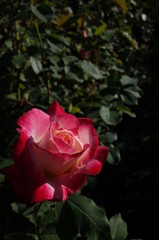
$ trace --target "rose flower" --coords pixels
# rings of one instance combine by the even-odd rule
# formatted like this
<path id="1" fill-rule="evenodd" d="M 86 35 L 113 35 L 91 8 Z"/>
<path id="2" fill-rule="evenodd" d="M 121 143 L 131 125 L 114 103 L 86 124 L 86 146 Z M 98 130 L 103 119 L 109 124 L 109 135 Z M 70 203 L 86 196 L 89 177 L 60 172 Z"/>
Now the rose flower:
<path id="1" fill-rule="evenodd" d="M 71 114 L 67 114 L 59 105 L 56 101 L 53 101 L 47 113 L 35 108 L 23 114 L 18 120 L 18 131 L 19 135 L 12 148 L 12 155 L 14 160 L 14 164 L 8 167 L 1 169 L 1 172 L 5 174 L 7 178 L 14 190 L 18 201 L 27 203 L 40 202 L 46 200 L 60 201 L 68 199 L 68 195 L 78 191 L 85 183 L 88 175 L 97 175 L 101 170 L 103 163 L 107 158 L 108 154 L 108 148 L 104 146 L 99 146 L 98 138 L 91 119 L 87 118 L 77 118 Z"/>

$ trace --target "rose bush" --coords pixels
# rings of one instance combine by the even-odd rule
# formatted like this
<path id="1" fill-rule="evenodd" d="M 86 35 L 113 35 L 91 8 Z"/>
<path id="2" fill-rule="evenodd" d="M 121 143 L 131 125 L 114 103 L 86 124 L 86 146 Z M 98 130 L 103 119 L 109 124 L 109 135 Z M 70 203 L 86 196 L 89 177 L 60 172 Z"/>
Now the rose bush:
<path id="1" fill-rule="evenodd" d="M 40 202 L 44 200 L 51 200 L 58 201 L 67 199 L 69 194 L 79 190 L 85 182 L 89 174 L 94 175 L 98 174 L 101 170 L 103 162 L 107 159 L 108 153 L 108 148 L 104 146 L 99 146 L 98 138 L 91 119 L 87 118 L 77 118 L 71 114 L 67 114 L 59 105 L 56 101 L 53 101 L 47 113 L 35 108 L 23 114 L 17 121 L 19 136 L 13 145 L 12 154 L 14 160 L 14 164 L 1 170 L 6 176 L 13 188 L 19 201 L 27 203 Z"/>

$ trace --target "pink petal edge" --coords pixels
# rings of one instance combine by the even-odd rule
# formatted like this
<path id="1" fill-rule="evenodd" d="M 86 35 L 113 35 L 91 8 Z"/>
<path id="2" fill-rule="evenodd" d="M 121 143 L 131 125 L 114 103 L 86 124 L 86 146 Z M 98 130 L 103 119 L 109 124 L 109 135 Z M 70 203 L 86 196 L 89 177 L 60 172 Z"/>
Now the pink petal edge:
<path id="1" fill-rule="evenodd" d="M 51 120 L 51 121 L 55 121 L 61 116 L 65 114 L 66 114 L 62 107 L 60 106 L 56 100 L 54 100 L 51 104 L 47 112 L 50 116 Z"/>
<path id="2" fill-rule="evenodd" d="M 93 159 L 82 169 L 82 173 L 83 172 L 88 175 L 95 175 L 99 174 L 102 168 L 102 163 L 99 161 L 95 159 Z"/>
<path id="3" fill-rule="evenodd" d="M 22 115 L 18 120 L 17 123 L 19 127 L 18 129 L 17 129 L 19 133 L 23 133 L 29 137 L 33 137 L 33 138 L 35 142 L 39 142 L 44 136 L 48 130 L 50 126 L 50 116 L 44 112 L 38 109 L 34 108 L 31 110 L 30 110 Z"/>

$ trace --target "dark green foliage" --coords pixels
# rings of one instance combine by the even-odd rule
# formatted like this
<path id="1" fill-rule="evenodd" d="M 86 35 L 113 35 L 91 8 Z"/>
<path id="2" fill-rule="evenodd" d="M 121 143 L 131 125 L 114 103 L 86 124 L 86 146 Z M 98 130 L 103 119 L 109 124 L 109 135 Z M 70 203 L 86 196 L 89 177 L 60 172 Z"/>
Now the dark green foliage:
<path id="1" fill-rule="evenodd" d="M 1 79 L 1 109 L 3 117 L 2 123 L 5 128 L 7 122 L 6 119 L 10 122 L 9 126 L 12 130 L 15 125 L 16 119 L 20 116 L 21 112 L 33 107 L 47 108 L 54 98 L 68 111 L 78 116 L 93 117 L 100 140 L 103 144 L 113 144 L 114 140 L 106 142 L 105 132 L 114 132 L 116 126 L 122 119 L 123 113 L 135 117 L 135 114 L 131 112 L 130 106 L 138 103 L 138 99 L 141 94 L 135 72 L 133 73 L 129 70 L 125 68 L 136 50 L 134 43 L 135 40 L 130 36 L 131 26 L 125 25 L 125 20 L 129 15 L 129 10 L 126 16 L 121 14 L 121 10 L 125 13 L 128 11 L 126 3 L 107 3 L 103 1 L 89 1 L 88 3 L 81 1 L 74 2 L 72 1 L 42 1 L 41 3 L 24 1 L 7 3 L 3 0 L 1 4 L 3 11 L 1 14 L 1 31 L 0 35 L 1 49 L 0 57 Z M 118 162 L 119 159 L 114 159 L 113 162 Z M 13 118 L 11 123 L 9 118 Z M 8 141 L 13 140 L 9 137 Z M 1 131 L 4 136 L 4 130 Z"/>
<path id="2" fill-rule="evenodd" d="M 72 195 L 69 200 L 65 202 L 53 203 L 46 201 L 42 203 L 35 204 L 29 207 L 24 204 L 18 204 L 15 202 L 10 205 L 12 209 L 11 214 L 3 226 L 1 230 L 3 229 L 3 235 L 2 239 L 6 240 L 15 239 L 46 239 L 62 239 L 81 239 L 81 237 L 85 237 L 85 239 L 98 240 L 106 239 L 110 240 L 115 239 L 113 235 L 119 235 L 121 239 L 125 239 L 127 232 L 123 220 L 119 217 L 114 216 L 110 221 L 111 226 L 106 217 L 104 210 L 95 205 L 93 201 L 81 195 Z M 111 236 L 110 227 L 112 228 L 112 233 L 113 239 Z M 123 224 L 124 228 L 121 229 Z M 117 229 L 116 231 L 113 229 Z"/>
<path id="3" fill-rule="evenodd" d="M 111 240 L 111 237 L 109 223 L 107 219 L 103 210 L 95 205 L 95 204 L 92 200 L 87 198 L 83 196 L 75 196 L 75 195 L 70 197 L 69 201 L 67 201 L 63 204 L 62 208 L 58 222 L 57 229 L 57 231 L 61 239 L 77 239 L 77 235 L 85 237 L 84 236 L 88 239 L 96 240 L 97 239 L 106 239 Z"/>

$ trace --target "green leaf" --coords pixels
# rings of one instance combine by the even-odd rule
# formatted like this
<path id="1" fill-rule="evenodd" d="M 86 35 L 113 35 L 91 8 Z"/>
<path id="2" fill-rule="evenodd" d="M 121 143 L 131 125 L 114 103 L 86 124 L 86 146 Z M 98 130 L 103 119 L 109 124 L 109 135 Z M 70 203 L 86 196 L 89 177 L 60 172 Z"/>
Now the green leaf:
<path id="1" fill-rule="evenodd" d="M 134 39 L 130 36 L 128 32 L 124 32 L 123 30 L 122 34 L 130 43 L 134 49 L 138 49 L 138 44 L 135 39 Z"/>
<path id="2" fill-rule="evenodd" d="M 123 89 L 120 94 L 120 97 L 123 102 L 123 103 L 131 105 L 136 104 L 138 104 L 138 100 L 141 96 L 140 93 L 140 89 L 136 86 L 132 87 L 128 87 Z"/>
<path id="3" fill-rule="evenodd" d="M 39 240 L 39 238 L 36 234 L 24 233 L 8 233 L 10 234 L 6 234 L 3 239 L 4 240 L 23 240 L 21 239 L 28 240 Z"/>
<path id="4" fill-rule="evenodd" d="M 63 57 L 62 59 L 65 64 L 65 65 L 69 65 L 69 64 L 74 62 L 78 60 L 78 58 L 74 56 L 65 56 L 67 57 Z"/>
<path id="5" fill-rule="evenodd" d="M 105 106 L 102 106 L 99 113 L 100 113 L 100 115 L 103 121 L 106 123 L 109 121 L 110 117 L 110 108 Z"/>
<path id="6" fill-rule="evenodd" d="M 128 9 L 127 5 L 126 0 L 115 0 L 116 3 L 122 8 L 123 14 L 127 13 Z"/>
<path id="7" fill-rule="evenodd" d="M 18 204 L 17 202 L 13 202 L 12 204 L 11 202 L 11 206 L 12 210 L 16 213 L 18 213 L 27 207 L 26 206 L 25 204 Z"/>
<path id="8" fill-rule="evenodd" d="M 60 240 L 60 239 L 57 234 L 45 234 L 43 235 L 42 235 L 40 239 L 43 240 Z"/>
<path id="9" fill-rule="evenodd" d="M 104 141 L 107 143 L 111 143 L 117 140 L 118 139 L 117 134 L 118 133 L 112 132 L 107 132 L 103 137 Z"/>
<path id="10" fill-rule="evenodd" d="M 44 224 L 47 226 L 44 230 L 44 225 L 42 225 L 42 227 L 43 229 L 41 234 L 42 240 L 53 240 L 51 239 L 55 240 L 53 239 L 58 240 L 60 240 L 59 236 L 57 234 L 55 224 L 54 214 L 52 212 L 53 211 L 48 212 L 48 214 L 46 214 L 46 217 L 50 212 L 50 218 L 49 222 L 47 218 L 46 219 L 46 223 Z M 52 215 L 52 222 L 50 221 L 51 219 L 51 213 Z"/>
<path id="11" fill-rule="evenodd" d="M 119 162 L 121 159 L 121 157 L 119 149 L 114 146 L 113 144 L 110 144 L 108 145 L 109 149 L 109 153 L 107 161 L 112 165 L 119 163 Z"/>
<path id="12" fill-rule="evenodd" d="M 5 98 L 16 101 L 18 100 L 17 95 L 17 93 L 15 92 L 11 93 L 10 93 L 6 95 L 5 94 Z"/>
<path id="13" fill-rule="evenodd" d="M 121 79 L 120 78 L 120 82 L 121 82 L 123 86 L 128 85 L 136 85 L 138 81 L 138 79 L 137 78 L 133 78 L 126 75 L 123 75 Z"/>
<path id="14" fill-rule="evenodd" d="M 96 79 L 101 79 L 103 78 L 102 74 L 101 74 L 96 66 L 90 62 L 85 60 L 81 61 L 80 61 L 77 63 L 79 67 L 81 67 L 84 73 L 86 73 L 90 76 Z"/>
<path id="15" fill-rule="evenodd" d="M 106 23 L 102 22 L 101 21 L 102 24 L 98 27 L 96 29 L 94 33 L 95 36 L 99 36 L 100 35 L 105 31 L 106 27 Z"/>
<path id="16" fill-rule="evenodd" d="M 52 64 L 56 66 L 57 66 L 60 60 L 61 59 L 57 56 L 56 55 L 52 56 L 49 56 L 48 58 L 51 63 Z"/>
<path id="17" fill-rule="evenodd" d="M 45 23 L 47 23 L 47 20 L 44 15 L 39 12 L 36 7 L 31 4 L 31 10 L 34 15 L 40 20 Z"/>
<path id="18" fill-rule="evenodd" d="M 103 106 L 101 107 L 99 112 L 102 119 L 106 124 L 110 125 L 114 125 L 118 124 L 121 120 L 121 115 L 119 111 L 118 113 L 118 111 L 114 109 L 114 110 L 111 109 L 107 106 Z"/>
<path id="19" fill-rule="evenodd" d="M 37 221 L 37 217 L 39 217 L 41 216 L 38 216 L 38 212 L 40 208 L 40 204 L 39 203 L 35 204 L 30 207 L 26 207 L 28 206 L 25 204 L 23 204 L 15 202 L 11 204 L 11 207 L 13 211 L 22 215 L 25 219 L 29 220 L 29 222 L 33 223 L 36 227 Z"/>
<path id="20" fill-rule="evenodd" d="M 0 156 L 0 169 L 14 164 L 13 160 L 11 159 L 1 158 Z"/>
<path id="21" fill-rule="evenodd" d="M 49 234 L 56 233 L 56 229 L 54 229 L 55 227 L 56 218 L 55 215 L 56 217 L 55 213 L 55 209 L 51 208 L 53 209 L 48 210 L 45 214 L 40 220 L 41 225 L 43 229 L 43 234 Z"/>
<path id="22" fill-rule="evenodd" d="M 138 100 L 141 96 L 140 92 L 141 90 L 137 87 L 139 86 L 132 86 L 125 88 L 121 91 L 120 95 L 121 99 L 123 102 L 124 103 L 132 105 L 134 104 L 138 104 Z"/>
<path id="23" fill-rule="evenodd" d="M 84 80 L 78 77 L 78 75 L 74 73 L 69 70 L 66 75 L 67 79 L 71 79 L 76 81 L 82 83 Z"/>
<path id="24" fill-rule="evenodd" d="M 40 203 L 38 210 L 37 216 L 41 218 L 45 216 L 46 212 L 50 211 L 52 209 L 53 205 L 54 204 L 50 201 L 42 201 L 44 202 Z"/>
<path id="25" fill-rule="evenodd" d="M 51 41 L 47 39 L 48 40 L 46 40 L 50 48 L 49 48 L 51 52 L 57 54 L 55 53 L 60 53 L 62 51 L 61 46 L 58 45 L 60 44 L 55 44 L 51 42 Z M 56 57 L 57 60 L 57 57 L 55 56 L 51 56 L 50 58 L 52 58 Z"/>
<path id="26" fill-rule="evenodd" d="M 25 58 L 24 54 L 19 54 L 14 56 L 13 57 L 12 62 L 14 66 L 18 69 L 20 69 L 22 66 L 26 61 L 26 56 Z"/>
<path id="27" fill-rule="evenodd" d="M 42 65 L 40 61 L 41 60 L 39 60 L 36 58 L 31 56 L 30 59 L 30 63 L 32 68 L 35 73 L 35 74 L 39 74 L 42 70 Z"/>
<path id="28" fill-rule="evenodd" d="M 132 117 L 136 117 L 136 115 L 133 111 L 132 113 L 131 110 L 129 107 L 121 105 L 119 105 L 115 108 L 117 108 L 118 111 L 119 109 L 119 111 L 128 115 Z"/>
<path id="29" fill-rule="evenodd" d="M 47 234 L 47 231 L 46 230 L 48 225 L 51 225 L 52 227 L 52 229 L 55 221 L 55 210 L 53 206 L 53 203 L 50 201 L 45 201 L 41 203 L 38 210 L 37 215 L 38 218 L 40 222 L 42 227 L 46 234 Z"/>
<path id="30" fill-rule="evenodd" d="M 106 240 L 111 240 L 111 236 L 110 232 L 109 223 L 106 217 L 104 210 L 95 205 L 95 203 L 90 199 L 80 195 L 78 196 L 75 195 L 71 196 L 69 200 L 64 203 L 61 209 L 61 212 L 58 221 L 57 228 L 57 232 L 60 237 L 61 240 L 72 239 L 76 239 L 77 235 L 79 234 L 89 239 L 94 240 L 98 239 L 103 240 L 108 239 Z"/>
<path id="31" fill-rule="evenodd" d="M 101 36 L 101 39 L 105 41 L 106 42 L 111 42 L 116 33 L 116 29 L 111 30 L 113 29 L 106 29 Z"/>
<path id="32" fill-rule="evenodd" d="M 128 234 L 127 229 L 127 224 L 125 222 L 122 218 L 120 213 L 118 214 L 117 214 L 111 217 L 110 221 L 109 219 L 110 224 L 111 232 L 113 240 L 125 240 Z"/>
<path id="33" fill-rule="evenodd" d="M 116 95 L 107 94 L 104 96 L 104 100 L 109 103 L 110 101 L 111 103 L 114 99 L 115 97 L 116 99 Z"/>
<path id="34" fill-rule="evenodd" d="M 65 44 L 66 46 L 70 46 L 71 40 L 70 38 L 63 36 L 65 35 L 57 34 L 53 33 L 52 36 L 52 37 L 60 42 Z"/>
<path id="35" fill-rule="evenodd" d="M 131 88 L 127 88 L 123 90 L 126 92 L 130 95 L 134 96 L 136 98 L 140 98 L 141 97 L 140 93 L 136 90 Z"/>
<path id="36" fill-rule="evenodd" d="M 6 177 L 2 174 L 0 174 L 0 183 L 4 182 L 5 178 Z"/>

